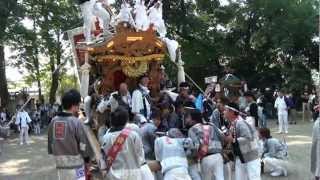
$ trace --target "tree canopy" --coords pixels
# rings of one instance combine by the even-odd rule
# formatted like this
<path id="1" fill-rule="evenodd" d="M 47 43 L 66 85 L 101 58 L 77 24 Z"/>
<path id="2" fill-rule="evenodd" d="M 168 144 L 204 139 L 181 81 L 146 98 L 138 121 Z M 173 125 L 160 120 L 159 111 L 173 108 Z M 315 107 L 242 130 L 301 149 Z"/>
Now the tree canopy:
<path id="1" fill-rule="evenodd" d="M 319 42 L 314 41 L 318 34 L 319 14 L 318 16 L 319 1 L 315 0 L 229 0 L 222 3 L 218 0 L 179 0 L 173 1 L 165 0 L 163 4 L 164 17 L 170 37 L 178 40 L 182 48 L 182 57 L 185 62 L 185 71 L 201 85 L 205 76 L 222 75 L 226 69 L 231 69 L 239 78 L 249 81 L 249 86 L 259 88 L 277 86 L 298 90 L 303 88 L 303 84 L 311 84 L 311 69 L 318 69 L 319 63 Z M 0 46 L 9 45 L 18 52 L 6 64 L 25 67 L 31 73 L 31 80 L 36 81 L 41 90 L 41 82 L 50 82 L 49 95 L 50 103 L 54 103 L 59 83 L 70 83 L 69 76 L 64 79 L 65 72 L 55 69 L 62 63 L 71 56 L 64 46 L 63 39 L 65 31 L 82 25 L 79 8 L 74 0 L 27 0 L 21 1 L 3 0 L 0 5 Z M 33 27 L 26 28 L 22 20 L 29 20 Z M 48 61 L 39 61 L 39 54 L 47 57 Z M 6 87 L 1 86 L 1 97 L 4 97 Z M 1 62 L 5 63 L 3 54 Z M 5 70 L 0 71 L 2 77 Z M 120 1 L 115 1 L 118 7 Z M 44 75 L 44 71 L 51 73 Z M 6 79 L 0 79 L 1 83 Z"/>

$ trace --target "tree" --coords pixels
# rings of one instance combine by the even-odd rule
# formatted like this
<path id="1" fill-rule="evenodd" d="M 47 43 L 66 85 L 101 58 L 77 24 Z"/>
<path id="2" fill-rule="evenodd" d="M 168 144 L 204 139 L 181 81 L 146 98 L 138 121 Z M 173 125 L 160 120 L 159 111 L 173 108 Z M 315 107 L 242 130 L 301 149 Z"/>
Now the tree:
<path id="1" fill-rule="evenodd" d="M 5 106 L 8 104 L 9 98 L 6 75 L 6 71 L 5 69 L 6 65 L 4 49 L 4 45 L 7 39 L 8 28 L 10 20 L 11 18 L 11 20 L 17 15 L 16 10 L 18 9 L 17 6 L 17 0 L 2 0 L 4 1 L 0 1 L 0 85 L 1 83 L 0 90 L 1 106 Z"/>
<path id="2" fill-rule="evenodd" d="M 69 55 L 64 54 L 67 48 L 63 47 L 66 43 L 63 39 L 66 31 L 79 26 L 80 25 L 79 14 L 75 3 L 71 0 L 26 0 L 19 2 L 25 12 L 24 17 L 30 21 L 33 25 L 32 29 L 30 30 L 18 23 L 15 27 L 21 31 L 17 32 L 10 43 L 17 52 L 17 56 L 13 57 L 17 60 L 12 64 L 24 67 L 29 71 L 31 76 L 27 79 L 37 80 L 39 96 L 41 97 L 41 74 L 41 67 L 47 67 L 39 62 L 39 56 L 43 56 L 48 57 L 49 61 L 51 76 L 51 80 L 49 96 L 49 100 L 50 104 L 56 103 L 55 102 L 56 93 L 58 88 L 61 71 L 62 66 Z"/>
<path id="3" fill-rule="evenodd" d="M 203 81 L 203 77 L 214 74 L 221 75 L 224 69 L 219 65 L 219 59 L 229 59 L 229 67 L 234 70 L 234 73 L 240 77 L 247 80 L 252 85 L 260 88 L 275 85 L 282 86 L 286 86 L 286 80 L 291 78 L 294 71 L 287 71 L 288 67 L 299 69 L 303 71 L 307 70 L 310 72 L 302 74 L 309 77 L 311 68 L 318 67 L 318 60 L 319 55 L 317 49 L 318 45 L 312 42 L 312 38 L 317 35 L 317 26 L 318 22 L 317 9 L 320 7 L 318 1 L 312 0 L 286 0 L 282 1 L 272 0 L 268 1 L 262 0 L 253 0 L 229 1 L 229 4 L 222 6 L 218 0 L 198 0 L 194 1 L 180 0 L 178 1 L 164 1 L 164 14 L 170 34 L 176 39 L 178 39 L 183 48 L 183 58 L 186 63 L 186 70 L 198 83 Z M 304 83 L 311 84 L 310 78 L 298 76 Z M 278 54 L 282 54 L 285 58 L 279 58 Z M 292 59 L 296 59 L 300 63 L 292 62 Z"/>
<path id="4" fill-rule="evenodd" d="M 40 13 L 43 18 L 39 20 L 40 34 L 42 38 L 43 47 L 42 52 L 48 55 L 50 60 L 49 59 L 51 74 L 51 79 L 52 81 L 50 90 L 49 99 L 50 104 L 54 103 L 59 83 L 60 69 L 57 67 L 62 63 L 61 59 L 63 55 L 64 51 L 62 48 L 62 41 L 64 33 L 68 30 L 79 26 L 80 24 L 79 14 L 74 2 L 69 0 L 70 1 L 56 0 L 48 0 L 45 4 L 42 0 L 39 4 L 40 8 Z"/>

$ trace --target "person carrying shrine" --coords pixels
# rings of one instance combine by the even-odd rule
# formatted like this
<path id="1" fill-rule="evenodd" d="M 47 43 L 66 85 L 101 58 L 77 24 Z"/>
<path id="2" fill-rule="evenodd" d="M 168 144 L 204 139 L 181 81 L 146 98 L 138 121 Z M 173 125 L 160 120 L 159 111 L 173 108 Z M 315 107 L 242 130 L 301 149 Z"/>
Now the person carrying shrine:
<path id="1" fill-rule="evenodd" d="M 240 113 L 238 105 L 234 103 L 230 103 L 225 106 L 224 117 L 231 122 L 230 133 L 229 137 L 228 135 L 225 140 L 228 142 L 232 142 L 233 146 L 233 150 L 235 157 L 235 180 L 261 180 L 260 174 L 261 170 L 261 166 L 259 156 L 257 138 L 258 140 L 257 134 L 255 128 L 250 125 L 249 123 L 242 119 L 242 117 L 238 114 Z"/>
<path id="2" fill-rule="evenodd" d="M 148 121 L 150 119 L 151 111 L 151 99 L 150 94 L 149 96 L 150 91 L 148 88 L 149 81 L 149 77 L 146 75 L 142 75 L 139 79 L 139 83 L 137 89 L 135 90 L 134 91 L 132 95 L 132 107 L 131 112 L 135 115 L 139 114 L 143 115 Z"/>
<path id="3" fill-rule="evenodd" d="M 188 149 L 193 146 L 193 144 L 190 138 L 185 138 L 179 129 L 173 128 L 168 131 L 166 135 L 161 137 L 157 138 L 155 142 L 155 154 L 156 160 L 160 162 L 161 166 L 161 170 L 163 175 L 163 180 L 192 180 L 188 173 L 188 163 L 186 155 L 185 149 Z"/>
<path id="4" fill-rule="evenodd" d="M 222 133 L 216 126 L 212 126 L 208 124 L 205 124 L 204 125 L 200 110 L 195 109 L 190 110 L 190 115 L 186 117 L 186 122 L 189 127 L 192 126 L 188 131 L 188 135 L 192 140 L 194 144 L 194 148 L 192 150 L 192 157 L 198 162 L 200 162 L 201 168 L 201 176 L 203 180 L 209 180 L 213 179 L 220 180 L 224 180 L 224 170 L 222 152 L 222 143 L 224 135 Z"/>
<path id="5" fill-rule="evenodd" d="M 126 127 L 126 124 L 129 118 L 129 115 L 126 109 L 122 107 L 118 107 L 111 115 L 111 127 L 105 135 L 102 143 L 102 147 L 103 157 L 101 160 L 101 169 L 106 174 L 104 179 L 113 180 L 142 180 L 142 173 L 141 168 L 145 163 L 144 153 L 142 141 L 140 135 L 132 129 Z"/>

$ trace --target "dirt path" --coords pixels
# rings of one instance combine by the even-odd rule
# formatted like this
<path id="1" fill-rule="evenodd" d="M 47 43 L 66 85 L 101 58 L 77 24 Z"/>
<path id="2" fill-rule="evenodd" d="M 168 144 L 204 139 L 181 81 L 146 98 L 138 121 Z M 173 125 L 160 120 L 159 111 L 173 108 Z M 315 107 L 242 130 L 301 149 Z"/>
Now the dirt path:
<path id="1" fill-rule="evenodd" d="M 295 125 L 289 125 L 289 132 L 286 136 L 286 140 L 288 145 L 289 151 L 289 160 L 288 177 L 276 178 L 265 175 L 262 179 L 265 180 L 273 180 L 277 179 L 286 180 L 311 180 L 310 165 L 310 153 L 311 147 L 312 131 L 313 123 L 309 122 L 299 122 Z M 276 125 L 273 121 L 271 125 L 272 127 L 272 135 L 277 138 L 281 139 L 283 135 L 276 134 L 277 130 Z"/>
<path id="2" fill-rule="evenodd" d="M 30 145 L 19 145 L 19 139 L 18 137 L 6 140 L 3 146 L 3 152 L 0 158 L 0 179 L 3 180 L 56 180 L 54 171 L 55 167 L 54 161 L 52 157 L 47 154 L 47 139 L 46 135 L 36 136 L 31 135 Z"/>
<path id="3" fill-rule="evenodd" d="M 54 170 L 55 166 L 53 158 L 47 154 L 47 138 L 45 134 L 38 136 L 31 136 L 31 141 L 30 145 L 19 146 L 19 140 L 16 136 L 5 141 L 3 149 L 3 153 L 0 157 L 0 180 L 56 180 L 56 176 Z M 308 122 L 304 122 L 289 127 L 289 133 L 286 137 L 289 148 L 290 157 L 289 164 L 289 177 L 275 178 L 265 175 L 263 176 L 262 180 L 274 180 L 278 179 L 285 180 L 285 179 L 292 180 L 311 180 L 310 171 L 310 151 L 311 145 L 312 123 Z M 268 123 L 273 127 L 272 129 L 272 134 L 276 137 L 282 137 L 274 133 L 277 131 L 275 121 L 273 121 Z"/>

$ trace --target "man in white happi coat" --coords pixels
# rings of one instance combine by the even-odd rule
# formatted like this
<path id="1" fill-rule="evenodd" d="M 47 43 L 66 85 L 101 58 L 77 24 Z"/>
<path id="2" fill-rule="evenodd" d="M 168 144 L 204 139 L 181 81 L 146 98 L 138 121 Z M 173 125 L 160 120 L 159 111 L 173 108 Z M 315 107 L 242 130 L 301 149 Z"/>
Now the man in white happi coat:
<path id="1" fill-rule="evenodd" d="M 278 133 L 288 133 L 288 107 L 286 102 L 286 98 L 283 93 L 284 92 L 280 91 L 278 97 L 276 99 L 274 106 L 277 110 L 278 114 L 279 130 Z"/>
<path id="2" fill-rule="evenodd" d="M 29 134 L 28 136 L 29 125 L 31 122 L 32 121 L 27 112 L 23 109 L 19 111 L 18 112 L 16 117 L 16 121 L 15 123 L 20 131 L 20 145 L 27 144 L 28 144 L 28 142 Z"/>
<path id="3" fill-rule="evenodd" d="M 232 142 L 233 149 L 236 161 L 235 162 L 235 180 L 260 180 L 261 165 L 259 157 L 258 147 L 258 143 L 257 141 L 258 137 L 255 128 L 250 125 L 244 120 L 242 118 L 239 114 L 240 113 L 238 105 L 234 103 L 229 103 L 225 106 L 224 117 L 229 120 L 231 124 L 230 130 L 231 134 L 224 139 L 228 142 Z"/>
<path id="4" fill-rule="evenodd" d="M 193 144 L 191 138 L 185 138 L 179 129 L 173 128 L 169 130 L 168 135 L 161 137 L 157 138 L 155 142 L 155 154 L 156 160 L 160 162 L 164 179 L 165 180 L 192 180 L 188 173 L 188 163 L 186 155 L 185 149 L 189 149 Z"/>
<path id="5" fill-rule="evenodd" d="M 132 107 L 131 112 L 135 115 L 139 114 L 143 115 L 148 121 L 150 119 L 151 111 L 151 99 L 149 94 L 150 92 L 148 88 L 149 81 L 149 77 L 146 75 L 144 75 L 139 78 L 139 84 L 136 90 L 133 92 L 132 97 Z"/>
<path id="6" fill-rule="evenodd" d="M 92 41 L 91 32 L 94 20 L 94 16 L 96 16 L 103 20 L 103 34 L 105 35 L 109 35 L 110 33 L 108 29 L 109 29 L 109 25 L 111 17 L 111 16 L 103 6 L 104 4 L 108 4 L 107 0 L 77 0 L 77 1 L 79 5 L 83 16 L 84 24 L 83 23 L 84 33 L 85 39 L 87 43 Z"/>
<path id="7" fill-rule="evenodd" d="M 194 148 L 192 148 L 192 154 L 191 156 L 199 162 L 201 167 L 201 176 L 203 180 L 213 180 L 211 179 L 220 180 L 224 180 L 224 170 L 222 152 L 222 143 L 224 136 L 222 132 L 215 126 L 203 123 L 203 119 L 200 111 L 196 109 L 190 109 L 190 115 L 186 115 L 186 122 L 187 126 L 192 126 L 188 131 L 188 137 L 191 138 L 194 144 Z"/>
<path id="8" fill-rule="evenodd" d="M 315 180 L 320 180 L 320 118 L 318 118 L 315 122 L 313 128 L 312 141 L 311 158 L 311 171 Z"/>
<path id="9" fill-rule="evenodd" d="M 111 123 L 111 127 L 104 136 L 102 144 L 103 157 L 100 162 L 101 164 L 101 168 L 106 175 L 105 179 L 112 180 L 142 180 L 143 176 L 143 171 L 141 168 L 145 163 L 143 147 L 142 141 L 140 135 L 136 132 L 130 128 L 126 127 L 126 124 L 129 118 L 129 115 L 126 109 L 122 107 L 118 107 L 112 114 Z"/>

